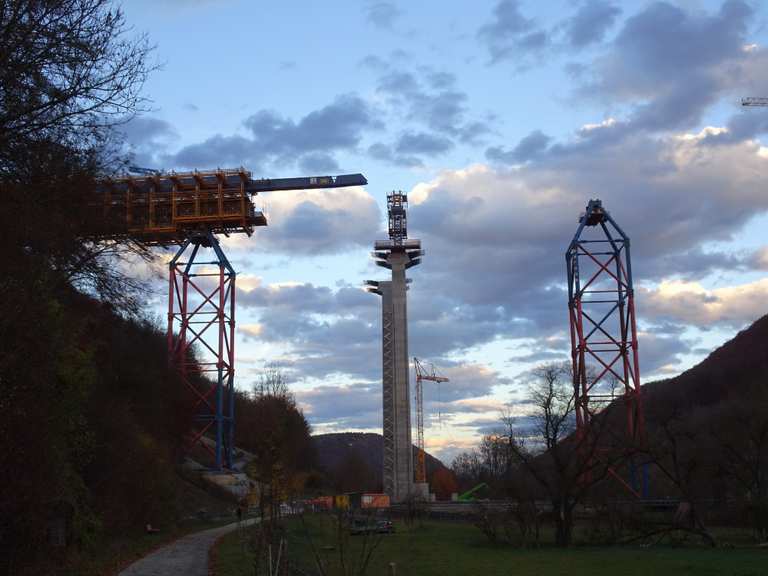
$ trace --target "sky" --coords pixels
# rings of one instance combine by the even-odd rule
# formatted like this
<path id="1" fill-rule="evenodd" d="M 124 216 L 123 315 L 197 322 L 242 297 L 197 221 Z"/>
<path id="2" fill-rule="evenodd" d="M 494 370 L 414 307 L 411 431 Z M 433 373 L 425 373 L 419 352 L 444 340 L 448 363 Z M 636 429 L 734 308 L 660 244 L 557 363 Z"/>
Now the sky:
<path id="1" fill-rule="evenodd" d="M 222 242 L 238 273 L 237 386 L 248 391 L 268 363 L 279 363 L 315 432 L 381 431 L 381 334 L 379 298 L 360 289 L 364 281 L 386 278 L 369 257 L 375 240 L 385 238 L 386 192 L 399 189 L 409 194 L 409 237 L 420 238 L 426 252 L 421 265 L 409 271 L 410 354 L 434 363 L 451 382 L 425 386 L 426 448 L 446 462 L 497 426 L 502 409 L 524 416 L 527 383 L 536 364 L 569 358 L 565 252 L 588 200 L 597 197 L 632 239 L 642 381 L 671 377 L 690 367 L 765 313 L 768 300 L 768 147 L 762 146 L 768 127 L 768 108 L 741 108 L 743 96 L 768 96 L 768 10 L 755 1 L 620 2 L 607 0 L 553 1 L 348 1 L 259 3 L 242 0 L 129 0 L 122 5 L 133 34 L 148 34 L 158 67 L 145 86 L 148 110 L 122 128 L 125 148 L 138 166 L 167 170 L 245 167 L 257 178 L 362 172 L 370 183 L 366 187 L 262 194 L 254 201 L 268 213 L 269 225 L 248 237 L 229 237 Z M 149 305 L 161 317 L 167 306 L 162 264 L 167 255 L 159 252 Z"/>

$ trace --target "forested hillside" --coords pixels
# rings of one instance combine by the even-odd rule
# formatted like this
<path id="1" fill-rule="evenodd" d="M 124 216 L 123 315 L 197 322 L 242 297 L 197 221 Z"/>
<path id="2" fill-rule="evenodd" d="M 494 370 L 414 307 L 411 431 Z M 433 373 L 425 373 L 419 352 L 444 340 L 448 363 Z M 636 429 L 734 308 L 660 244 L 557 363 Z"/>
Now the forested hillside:
<path id="1" fill-rule="evenodd" d="M 380 434 L 347 432 L 343 433 L 321 434 L 312 436 L 312 442 L 317 454 L 318 466 L 322 469 L 329 487 L 339 492 L 382 491 L 383 438 Z M 448 472 L 442 462 L 426 452 L 426 467 L 427 477 L 430 481 L 438 471 Z M 416 447 L 413 447 L 414 457 L 416 453 Z"/>

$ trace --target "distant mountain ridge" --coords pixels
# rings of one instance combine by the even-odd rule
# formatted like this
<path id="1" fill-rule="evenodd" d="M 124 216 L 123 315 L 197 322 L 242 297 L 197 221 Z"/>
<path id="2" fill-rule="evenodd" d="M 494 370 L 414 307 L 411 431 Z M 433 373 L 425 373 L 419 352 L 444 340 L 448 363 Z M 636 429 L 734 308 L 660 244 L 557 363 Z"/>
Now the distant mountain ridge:
<path id="1" fill-rule="evenodd" d="M 316 453 L 319 466 L 330 473 L 341 470 L 350 458 L 356 457 L 362 460 L 372 474 L 377 488 L 380 489 L 382 483 L 383 463 L 383 436 L 375 433 L 344 432 L 313 435 L 312 442 Z M 428 479 L 438 469 L 447 467 L 439 460 L 426 452 L 426 469 Z M 417 448 L 413 445 L 413 453 L 415 456 Z"/>
<path id="2" fill-rule="evenodd" d="M 642 387 L 642 396 L 646 414 L 650 415 L 664 403 L 674 402 L 685 406 L 688 410 L 720 404 L 731 394 L 737 394 L 741 391 L 746 392 L 750 386 L 768 380 L 768 314 L 759 319 L 712 352 L 701 362 L 673 378 L 650 382 Z"/>

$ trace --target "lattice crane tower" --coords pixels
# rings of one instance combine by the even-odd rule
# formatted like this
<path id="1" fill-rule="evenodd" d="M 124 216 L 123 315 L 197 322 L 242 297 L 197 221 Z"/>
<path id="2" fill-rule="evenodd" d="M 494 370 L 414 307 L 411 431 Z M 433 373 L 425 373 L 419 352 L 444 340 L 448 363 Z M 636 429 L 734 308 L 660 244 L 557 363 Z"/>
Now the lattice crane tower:
<path id="1" fill-rule="evenodd" d="M 428 370 L 417 357 L 413 358 L 416 380 L 416 393 L 415 391 L 416 403 L 417 437 L 417 453 L 415 475 L 415 480 L 416 484 L 427 484 L 425 454 L 424 427 L 423 390 L 423 381 L 429 381 L 440 383 L 450 382 L 448 378 L 437 374 L 434 365 L 430 365 Z"/>
<path id="2" fill-rule="evenodd" d="M 642 408 L 636 321 L 629 238 L 605 209 L 600 200 L 590 200 L 584 214 L 580 217 L 577 231 L 566 252 L 569 298 L 569 308 L 573 381 L 575 402 L 577 438 L 583 439 L 590 431 L 590 425 L 595 415 L 614 399 L 617 387 L 625 409 L 627 443 L 633 443 L 642 437 L 644 424 Z"/>
<path id="3" fill-rule="evenodd" d="M 241 169 L 166 174 L 142 169 L 142 176 L 108 179 L 100 183 L 85 212 L 94 240 L 133 238 L 150 245 L 180 246 L 169 264 L 168 340 L 169 362 L 178 369 L 191 395 L 195 413 L 193 429 L 187 441 L 188 448 L 200 448 L 210 453 L 216 471 L 232 467 L 235 423 L 234 405 L 235 291 L 236 272 L 219 244 L 216 234 L 252 234 L 255 226 L 267 226 L 267 217 L 255 208 L 251 197 L 260 192 L 308 189 L 319 189 L 366 185 L 367 181 L 362 174 L 272 179 L 253 179 L 250 172 Z"/>
<path id="4" fill-rule="evenodd" d="M 382 297 L 383 401 L 383 439 L 384 443 L 383 472 L 384 490 L 394 502 L 402 502 L 413 493 L 413 459 L 410 414 L 409 370 L 407 315 L 407 287 L 406 270 L 419 264 L 423 253 L 420 240 L 407 238 L 407 194 L 392 191 L 387 197 L 389 224 L 389 240 L 375 242 L 373 255 L 378 265 L 391 270 L 391 281 L 366 281 L 367 290 Z"/>

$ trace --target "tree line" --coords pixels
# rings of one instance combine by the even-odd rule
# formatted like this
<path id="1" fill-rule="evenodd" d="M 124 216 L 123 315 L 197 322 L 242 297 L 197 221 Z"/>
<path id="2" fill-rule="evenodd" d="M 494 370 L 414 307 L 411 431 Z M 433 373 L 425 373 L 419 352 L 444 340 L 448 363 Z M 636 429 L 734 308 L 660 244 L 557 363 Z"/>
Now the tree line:
<path id="1" fill-rule="evenodd" d="M 731 525 L 751 529 L 755 540 L 764 541 L 768 536 L 768 391 L 763 383 L 765 374 L 754 374 L 752 380 L 732 390 L 723 382 L 722 397 L 702 405 L 686 394 L 686 388 L 662 382 L 646 391 L 644 401 L 647 432 L 641 437 L 629 438 L 624 430 L 623 402 L 619 397 L 596 414 L 587 435 L 577 435 L 575 429 L 573 386 L 569 364 L 551 363 L 539 366 L 530 373 L 526 403 L 531 408 L 526 416 L 515 416 L 508 412 L 501 414 L 497 431 L 483 436 L 478 447 L 456 457 L 451 465 L 462 490 L 485 481 L 492 497 L 515 502 L 508 512 L 494 516 L 487 510 L 480 510 L 478 525 L 493 539 L 500 538 L 502 524 L 510 523 L 520 527 L 511 540 L 524 541 L 532 524 L 545 520 L 554 527 L 554 541 L 563 547 L 572 544 L 578 516 L 591 518 L 582 522 L 582 532 L 603 522 L 602 537 L 614 542 L 629 538 L 660 538 L 682 531 L 713 546 L 717 542 L 710 525 Z M 651 523 L 642 500 L 671 501 L 667 516 Z M 647 480 L 647 493 L 643 495 L 643 479 Z"/>

